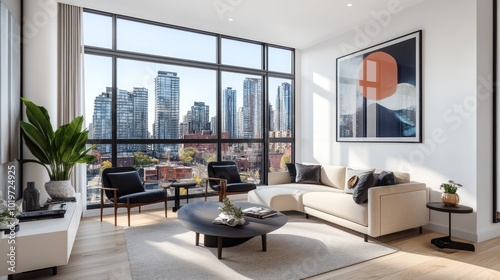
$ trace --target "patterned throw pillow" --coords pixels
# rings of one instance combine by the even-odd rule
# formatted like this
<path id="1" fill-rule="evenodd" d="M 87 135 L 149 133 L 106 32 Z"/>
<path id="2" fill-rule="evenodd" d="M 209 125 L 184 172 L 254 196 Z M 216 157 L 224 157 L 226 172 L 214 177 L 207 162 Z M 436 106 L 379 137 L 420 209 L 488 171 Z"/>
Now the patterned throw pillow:
<path id="1" fill-rule="evenodd" d="M 344 192 L 347 193 L 352 194 L 356 185 L 357 184 L 351 184 L 351 186 L 349 186 L 349 180 L 359 180 L 360 177 L 367 174 L 372 174 L 376 170 L 374 169 L 364 170 L 360 170 L 349 168 L 347 168 L 346 173 L 346 183 L 344 188 Z M 354 179 L 353 176 L 355 176 L 359 179 Z"/>

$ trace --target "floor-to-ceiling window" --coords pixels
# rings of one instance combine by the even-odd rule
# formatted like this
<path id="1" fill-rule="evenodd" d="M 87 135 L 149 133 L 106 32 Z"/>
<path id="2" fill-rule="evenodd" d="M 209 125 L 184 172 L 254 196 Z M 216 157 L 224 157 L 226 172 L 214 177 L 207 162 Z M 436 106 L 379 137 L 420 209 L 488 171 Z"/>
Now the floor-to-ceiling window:
<path id="1" fill-rule="evenodd" d="M 86 124 L 89 130 L 89 143 L 97 144 L 95 163 L 88 164 L 87 175 L 88 185 L 87 199 L 90 207 L 100 202 L 98 189 L 101 185 L 101 170 L 111 166 L 135 166 L 146 180 L 146 188 L 155 188 L 164 180 L 188 181 L 198 177 L 206 177 L 206 166 L 208 162 L 219 160 L 230 160 L 236 163 L 244 180 L 260 183 L 267 181 L 267 172 L 283 170 L 284 164 L 293 160 L 294 138 L 294 50 L 290 48 L 205 32 L 111 14 L 88 10 L 84 14 Z M 202 195 L 205 188 L 189 189 L 189 195 Z"/>

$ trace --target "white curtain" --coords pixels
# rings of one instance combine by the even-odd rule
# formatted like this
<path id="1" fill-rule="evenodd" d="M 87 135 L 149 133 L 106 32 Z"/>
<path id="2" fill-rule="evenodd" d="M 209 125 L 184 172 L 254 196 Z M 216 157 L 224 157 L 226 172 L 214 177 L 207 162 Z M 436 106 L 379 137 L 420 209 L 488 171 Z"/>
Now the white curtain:
<path id="1" fill-rule="evenodd" d="M 84 115 L 85 110 L 83 84 L 83 35 L 82 26 L 83 8 L 59 3 L 58 6 L 58 126 L 69 123 L 73 119 L 78 116 Z M 86 180 L 86 164 L 77 164 L 73 170 L 71 180 L 76 192 L 83 195 L 82 202 L 84 216 L 86 208 L 86 191 L 87 187 Z"/>

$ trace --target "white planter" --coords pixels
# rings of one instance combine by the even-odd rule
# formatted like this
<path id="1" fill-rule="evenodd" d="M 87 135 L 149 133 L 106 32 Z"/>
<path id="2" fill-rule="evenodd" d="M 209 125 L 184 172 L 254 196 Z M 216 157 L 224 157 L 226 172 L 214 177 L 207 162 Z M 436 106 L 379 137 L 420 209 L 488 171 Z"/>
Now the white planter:
<path id="1" fill-rule="evenodd" d="M 215 220 L 218 220 L 223 224 L 233 227 L 238 225 L 242 225 L 246 222 L 245 221 L 244 217 L 240 218 L 237 218 L 232 215 L 229 215 L 225 213 L 220 213 L 218 218 Z"/>
<path id="2" fill-rule="evenodd" d="M 63 181 L 50 181 L 45 183 L 45 188 L 47 192 L 52 199 L 58 199 L 70 197 L 74 197 L 75 195 L 75 191 L 72 185 L 70 180 L 65 180 Z"/>
<path id="3" fill-rule="evenodd" d="M 19 220 L 16 218 L 6 218 L 6 219 L 0 222 L 0 230 L 9 229 L 13 227 L 19 223 Z"/>

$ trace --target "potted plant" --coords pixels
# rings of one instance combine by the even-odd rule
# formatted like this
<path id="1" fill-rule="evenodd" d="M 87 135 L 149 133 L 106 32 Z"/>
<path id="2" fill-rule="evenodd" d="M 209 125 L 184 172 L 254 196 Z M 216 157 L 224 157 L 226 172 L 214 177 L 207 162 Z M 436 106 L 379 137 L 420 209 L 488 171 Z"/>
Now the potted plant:
<path id="1" fill-rule="evenodd" d="M 8 202 L 3 199 L 3 196 L 1 190 L 0 192 L 0 230 L 6 229 L 14 226 L 20 221 L 16 218 L 20 211 L 20 210 L 18 206 L 15 202 Z"/>
<path id="2" fill-rule="evenodd" d="M 94 149 L 96 145 L 92 145 L 86 149 L 86 144 L 88 137 L 88 130 L 82 129 L 83 121 L 83 116 L 77 117 L 67 124 L 61 126 L 54 132 L 47 110 L 43 107 L 37 105 L 25 98 L 21 98 L 26 108 L 26 114 L 28 122 L 21 121 L 22 137 L 26 146 L 36 159 L 25 159 L 20 162 L 24 163 L 33 162 L 41 165 L 47 170 L 50 180 L 45 185 L 48 194 L 53 198 L 62 198 L 74 196 L 74 189 L 71 185 L 70 178 L 72 170 L 75 164 L 80 163 L 89 163 L 95 161 L 95 156 L 87 154 L 90 150 Z"/>
<path id="3" fill-rule="evenodd" d="M 217 221 L 222 223 L 223 224 L 233 227 L 237 225 L 241 225 L 245 223 L 244 214 L 241 208 L 242 207 L 237 207 L 232 204 L 228 198 L 224 198 L 224 199 L 220 207 L 218 208 L 221 212 L 216 220 Z"/>
<path id="4" fill-rule="evenodd" d="M 459 202 L 459 197 L 457 193 L 456 193 L 459 187 L 462 187 L 462 185 L 453 181 L 454 180 L 450 180 L 446 183 L 442 183 L 440 187 L 443 191 L 441 198 L 443 202 L 446 206 L 456 206 Z"/>

